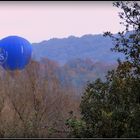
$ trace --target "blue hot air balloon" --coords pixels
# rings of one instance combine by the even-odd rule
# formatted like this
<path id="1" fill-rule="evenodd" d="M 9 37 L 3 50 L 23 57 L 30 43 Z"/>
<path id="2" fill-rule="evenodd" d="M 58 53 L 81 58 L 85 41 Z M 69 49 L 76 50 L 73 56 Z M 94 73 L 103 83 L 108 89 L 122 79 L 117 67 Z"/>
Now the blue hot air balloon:
<path id="1" fill-rule="evenodd" d="M 25 67 L 29 62 L 31 58 L 32 50 L 32 45 L 25 39 L 21 37 L 17 36 L 9 36 L 5 38 L 3 38 L 0 42 L 0 63 L 4 69 L 9 70 L 20 70 L 25 68 Z"/>

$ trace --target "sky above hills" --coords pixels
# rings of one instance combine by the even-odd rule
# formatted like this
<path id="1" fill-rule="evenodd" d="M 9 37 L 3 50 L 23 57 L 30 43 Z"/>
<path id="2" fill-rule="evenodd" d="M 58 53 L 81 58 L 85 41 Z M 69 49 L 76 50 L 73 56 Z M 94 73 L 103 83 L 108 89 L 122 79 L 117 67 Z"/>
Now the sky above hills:
<path id="1" fill-rule="evenodd" d="M 26 38 L 31 42 L 40 42 L 43 40 L 47 40 L 55 37 L 60 38 L 67 37 L 71 35 L 77 36 L 79 37 L 85 34 L 101 34 L 106 31 L 110 31 L 116 33 L 124 28 L 119 24 L 120 20 L 118 16 L 119 9 L 113 6 L 111 1 L 105 1 L 107 2 L 100 1 L 78 2 L 74 2 L 60 1 L 56 2 L 56 1 L 37 2 L 33 1 L 28 2 L 8 1 L 4 2 L 0 1 L 0 20 L 1 18 L 0 27 L 0 39 L 10 35 L 18 35 Z"/>

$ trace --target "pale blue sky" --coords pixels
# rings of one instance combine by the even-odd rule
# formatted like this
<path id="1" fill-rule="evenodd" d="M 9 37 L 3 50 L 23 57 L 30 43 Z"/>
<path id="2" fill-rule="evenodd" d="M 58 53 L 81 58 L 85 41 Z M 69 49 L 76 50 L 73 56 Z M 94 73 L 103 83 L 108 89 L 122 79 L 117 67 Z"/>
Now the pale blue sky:
<path id="1" fill-rule="evenodd" d="M 120 20 L 118 16 L 118 11 L 121 11 L 117 8 L 112 6 L 112 1 L 105 2 L 101 1 L 77 2 L 65 2 L 60 1 L 58 2 L 51 2 L 47 1 L 41 2 L 27 2 L 2 2 L 1 0 L 0 5 L 0 39 L 10 35 L 18 35 L 26 38 L 31 42 L 39 42 L 43 40 L 47 40 L 54 37 L 60 38 L 67 37 L 71 35 L 77 36 L 79 37 L 86 34 L 98 34 L 102 33 L 106 31 L 112 31 L 114 34 L 123 29 L 122 25 L 119 24 Z"/>

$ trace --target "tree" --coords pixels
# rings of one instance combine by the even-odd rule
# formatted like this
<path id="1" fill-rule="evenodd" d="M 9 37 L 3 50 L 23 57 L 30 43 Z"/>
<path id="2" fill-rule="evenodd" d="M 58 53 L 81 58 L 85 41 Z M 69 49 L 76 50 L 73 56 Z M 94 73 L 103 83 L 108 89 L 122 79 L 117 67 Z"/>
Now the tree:
<path id="1" fill-rule="evenodd" d="M 80 106 L 82 118 L 81 119 L 85 125 L 81 127 L 80 132 L 80 136 L 77 137 L 140 137 L 140 123 L 139 119 L 140 115 L 140 5 L 135 2 L 114 2 L 113 5 L 123 10 L 119 14 L 120 18 L 124 21 L 121 24 L 125 25 L 125 30 L 117 33 L 119 34 L 116 36 L 109 32 L 104 33 L 104 36 L 108 36 L 111 37 L 115 45 L 115 47 L 111 50 L 114 51 L 123 53 L 125 57 L 125 61 L 118 60 L 118 66 L 115 70 L 109 71 L 106 77 L 105 83 L 98 79 L 94 82 L 88 84 L 83 96 Z M 73 129 L 69 123 L 68 127 L 69 125 L 73 131 L 77 131 L 77 129 Z M 78 134 L 75 132 L 71 135 Z M 75 121 L 79 121 L 76 118 Z"/>
<path id="2" fill-rule="evenodd" d="M 121 32 L 118 32 L 118 37 L 114 36 L 113 35 L 112 33 L 108 32 L 104 33 L 104 36 L 110 36 L 112 39 L 115 45 L 115 47 L 111 49 L 114 51 L 123 53 L 125 56 L 125 60 L 130 62 L 133 67 L 135 76 L 139 76 L 140 74 L 140 5 L 136 2 L 124 2 L 120 1 L 122 2 L 114 2 L 113 5 L 117 7 L 122 9 L 124 11 L 119 13 L 119 17 L 121 18 L 123 22 L 120 23 L 125 26 L 125 30 Z"/>

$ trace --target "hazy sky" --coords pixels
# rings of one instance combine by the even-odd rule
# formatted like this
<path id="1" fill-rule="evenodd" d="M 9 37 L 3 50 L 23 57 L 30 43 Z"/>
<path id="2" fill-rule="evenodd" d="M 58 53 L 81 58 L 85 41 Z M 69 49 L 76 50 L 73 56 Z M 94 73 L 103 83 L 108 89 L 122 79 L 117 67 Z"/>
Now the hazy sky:
<path id="1" fill-rule="evenodd" d="M 118 16 L 118 11 L 121 11 L 117 8 L 112 6 L 112 1 L 105 2 L 101 1 L 77 2 L 67 2 L 61 1 L 57 2 L 53 1 L 51 2 L 47 1 L 41 2 L 34 2 L 36 1 L 28 2 L 29 1 L 23 2 L 2 2 L 1 0 L 0 5 L 0 39 L 10 35 L 16 35 L 21 36 L 27 39 L 31 42 L 39 42 L 43 40 L 47 40 L 56 37 L 61 38 L 71 36 L 69 35 L 74 35 L 79 37 L 86 34 L 98 34 L 102 33 L 106 31 L 111 31 L 116 34 L 120 30 L 122 30 L 122 25 L 119 24 L 120 20 Z"/>

